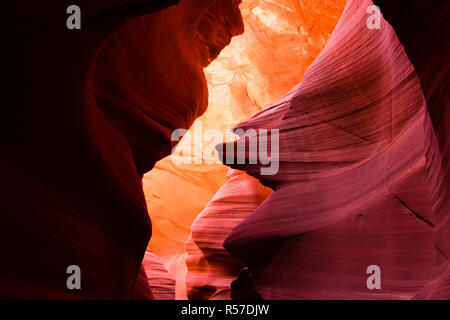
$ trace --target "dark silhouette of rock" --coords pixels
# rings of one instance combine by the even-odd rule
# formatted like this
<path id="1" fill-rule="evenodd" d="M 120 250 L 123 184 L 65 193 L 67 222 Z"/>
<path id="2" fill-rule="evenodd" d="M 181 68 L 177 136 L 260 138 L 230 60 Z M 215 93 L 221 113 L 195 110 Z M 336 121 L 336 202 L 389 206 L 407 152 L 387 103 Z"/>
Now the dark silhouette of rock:
<path id="1" fill-rule="evenodd" d="M 156 161 L 169 154 L 173 144 L 169 139 L 173 129 L 190 127 L 195 119 L 207 108 L 207 90 L 203 69 L 203 49 L 205 45 L 215 49 L 208 54 L 211 61 L 232 36 L 243 30 L 237 1 L 197 1 L 191 0 L 175 1 L 146 0 L 78 1 L 82 19 L 81 30 L 69 30 L 66 25 L 68 1 L 47 0 L 38 2 L 16 1 L 2 5 L 0 34 L 2 73 L 1 88 L 2 104 L 5 108 L 1 135 L 3 154 L 0 165 L 2 204 L 0 223 L 2 262 L 0 268 L 0 298 L 76 299 L 109 299 L 150 298 L 151 294 L 141 263 L 152 232 L 141 183 L 142 175 L 151 169 Z M 228 13 L 212 30 L 202 31 L 202 20 L 211 9 L 217 15 L 217 4 Z M 81 268 L 81 290 L 70 290 L 66 287 L 67 269 L 72 264 Z M 214 31 L 214 38 L 199 42 L 196 35 Z"/>

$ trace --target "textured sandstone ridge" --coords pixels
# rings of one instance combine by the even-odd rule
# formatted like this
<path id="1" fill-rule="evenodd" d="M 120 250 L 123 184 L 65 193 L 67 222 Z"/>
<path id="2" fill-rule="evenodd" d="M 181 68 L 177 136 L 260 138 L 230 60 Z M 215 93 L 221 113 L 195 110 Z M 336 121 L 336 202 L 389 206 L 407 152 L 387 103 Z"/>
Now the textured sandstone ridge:
<path id="1" fill-rule="evenodd" d="M 186 251 L 189 255 L 185 262 L 188 268 L 187 285 L 187 294 L 190 299 L 230 299 L 230 283 L 238 275 L 240 270 L 245 266 L 243 262 L 233 257 L 222 245 L 225 239 L 235 226 L 251 213 L 272 191 L 260 184 L 256 179 L 236 170 L 232 170 L 227 174 L 228 180 L 194 221 L 191 233 L 186 245 Z"/>
<path id="2" fill-rule="evenodd" d="M 436 229 L 431 197 L 435 187 L 429 177 L 427 151 L 429 140 L 426 129 L 428 116 L 423 92 L 415 70 L 391 26 L 383 19 L 381 30 L 369 30 L 366 25 L 367 17 L 366 9 L 373 2 L 362 0 L 350 0 L 327 45 L 306 72 L 303 81 L 285 97 L 247 122 L 240 124 L 238 128 L 275 128 L 280 130 L 280 172 L 273 176 L 260 176 L 258 165 L 232 165 L 233 168 L 244 170 L 275 190 L 259 207 L 239 224 L 225 241 L 224 245 L 234 256 L 242 260 L 249 266 L 255 277 L 255 288 L 265 299 L 327 299 L 331 298 L 358 299 L 402 299 L 413 298 L 431 279 L 435 263 L 442 267 L 439 244 L 434 244 Z M 382 290 L 369 291 L 366 286 L 366 268 L 371 265 L 379 265 L 382 271 Z M 258 137 L 250 137 L 253 143 Z"/>
<path id="3" fill-rule="evenodd" d="M 175 300 L 175 279 L 172 278 L 158 257 L 152 253 L 148 251 L 146 251 L 142 264 L 148 279 L 154 299 L 159 300 Z"/>

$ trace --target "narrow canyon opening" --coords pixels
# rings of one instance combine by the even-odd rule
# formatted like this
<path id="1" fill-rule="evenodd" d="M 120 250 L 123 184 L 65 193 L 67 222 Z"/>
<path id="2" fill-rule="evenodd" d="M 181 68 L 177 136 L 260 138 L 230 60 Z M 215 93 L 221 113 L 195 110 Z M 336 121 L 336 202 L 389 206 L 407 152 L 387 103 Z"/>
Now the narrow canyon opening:
<path id="1" fill-rule="evenodd" d="M 286 94 L 302 80 L 305 71 L 325 46 L 345 7 L 346 0 L 244 0 L 240 7 L 245 26 L 244 34 L 236 37 L 205 70 L 209 93 L 209 103 L 207 111 L 198 119 L 189 131 L 190 136 L 183 138 L 177 148 L 184 160 L 179 163 L 168 157 L 158 162 L 153 170 L 144 176 L 143 185 L 150 216 L 152 220 L 153 232 L 148 249 L 158 257 L 168 271 L 170 278 L 176 281 L 176 299 L 186 299 L 186 260 L 187 256 L 186 247 L 193 223 L 216 193 L 227 181 L 228 167 L 217 163 L 206 163 L 208 159 L 217 158 L 217 154 L 211 153 L 209 146 L 215 141 L 208 141 L 201 134 L 209 129 L 220 130 L 225 141 L 232 141 L 237 138 L 229 132 L 234 126 L 256 114 Z M 254 201 L 254 207 L 270 194 L 271 190 L 262 186 L 257 180 L 242 173 L 241 179 L 247 180 L 247 199 L 244 195 L 240 201 Z M 216 238 L 218 245 L 223 239 L 223 235 Z M 202 265 L 202 261 L 192 262 L 194 269 L 196 264 Z M 210 226 L 212 231 L 218 226 Z"/>

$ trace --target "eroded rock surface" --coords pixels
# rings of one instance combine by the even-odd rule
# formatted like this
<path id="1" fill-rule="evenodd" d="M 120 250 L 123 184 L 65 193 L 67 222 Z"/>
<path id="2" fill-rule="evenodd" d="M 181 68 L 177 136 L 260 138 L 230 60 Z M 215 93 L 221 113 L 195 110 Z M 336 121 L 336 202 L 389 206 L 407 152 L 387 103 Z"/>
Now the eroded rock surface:
<path id="1" fill-rule="evenodd" d="M 230 299 L 230 283 L 239 275 L 239 271 L 246 265 L 231 255 L 223 246 L 223 242 L 236 225 L 244 219 L 263 202 L 272 191 L 259 183 L 256 179 L 236 170 L 231 170 L 228 174 L 228 180 L 194 221 L 189 239 L 186 244 L 186 251 L 188 255 L 186 263 L 188 269 L 187 280 L 187 294 L 190 299 Z"/>
<path id="2" fill-rule="evenodd" d="M 362 0 L 350 0 L 326 47 L 308 69 L 302 82 L 287 95 L 237 128 L 274 128 L 280 130 L 280 171 L 274 176 L 261 176 L 258 165 L 230 165 L 234 168 L 244 170 L 275 190 L 259 207 L 239 224 L 225 241 L 224 245 L 234 256 L 244 261 L 253 273 L 256 291 L 266 299 L 406 299 L 412 298 L 431 283 L 435 272 L 435 262 L 445 273 L 445 245 L 441 242 L 435 243 L 435 235 L 440 242 L 446 238 L 445 223 L 448 212 L 433 216 L 436 204 L 433 195 L 436 191 L 430 166 L 436 155 L 430 155 L 427 101 L 416 71 L 393 28 L 384 19 L 380 30 L 367 28 L 367 9 L 373 2 Z M 381 290 L 368 291 L 366 270 L 369 265 L 380 265 L 383 277 Z M 444 291 L 442 278 L 439 290 Z M 257 141 L 256 135 L 249 140 Z"/>
<path id="3" fill-rule="evenodd" d="M 151 292 L 141 263 L 151 235 L 151 225 L 141 182 L 143 174 L 153 168 L 155 162 L 168 155 L 175 144 L 169 139 L 174 128 L 189 128 L 197 117 L 205 112 L 207 105 L 207 88 L 202 64 L 201 45 L 196 37 L 202 19 L 217 1 L 165 1 L 151 0 L 79 1 L 83 19 L 81 30 L 68 30 L 65 23 L 68 1 L 48 0 L 30 3 L 23 1 L 8 2 L 1 11 L 2 85 L 0 89 L 4 105 L 8 106 L 3 117 L 5 124 L 2 128 L 2 144 L 5 156 L 1 160 L 1 193 L 5 202 L 0 218 L 2 261 L 0 265 L 0 294 L 1 298 L 68 299 L 112 299 L 151 298 Z M 238 3 L 230 1 L 228 15 L 220 21 L 228 26 L 214 31 L 216 36 L 225 30 L 227 39 L 242 31 Z M 66 269 L 72 265 L 80 266 L 82 274 L 82 290 L 68 290 Z M 226 43 L 215 47 L 217 53 Z"/>

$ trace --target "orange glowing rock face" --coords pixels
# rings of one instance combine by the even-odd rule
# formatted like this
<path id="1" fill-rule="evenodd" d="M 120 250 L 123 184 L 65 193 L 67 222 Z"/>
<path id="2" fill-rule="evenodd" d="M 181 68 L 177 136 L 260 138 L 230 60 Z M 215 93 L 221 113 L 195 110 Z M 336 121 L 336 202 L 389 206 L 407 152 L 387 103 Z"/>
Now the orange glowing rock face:
<path id="1" fill-rule="evenodd" d="M 240 7 L 245 26 L 245 32 L 240 36 L 233 38 L 231 42 L 205 70 L 209 93 L 209 106 L 204 115 L 199 118 L 194 126 L 203 130 L 216 129 L 224 133 L 225 140 L 235 140 L 232 134 L 226 134 L 233 126 L 247 119 L 285 94 L 301 81 L 305 71 L 326 44 L 344 8 L 346 0 L 244 0 Z M 161 258 L 169 272 L 177 281 L 177 298 L 186 298 L 185 281 L 186 273 L 185 258 L 186 254 L 185 245 L 191 230 L 192 223 L 219 189 L 227 181 L 226 174 L 229 168 L 218 163 L 208 164 L 202 158 L 202 150 L 208 147 L 207 141 L 200 145 L 186 136 L 180 143 L 177 150 L 183 150 L 183 159 L 195 158 L 198 163 L 184 164 L 176 164 L 168 157 L 157 163 L 154 169 L 144 177 L 143 184 L 153 228 L 153 234 L 148 248 Z M 189 132 L 193 137 L 194 127 Z M 270 193 L 265 192 L 264 198 Z"/>

